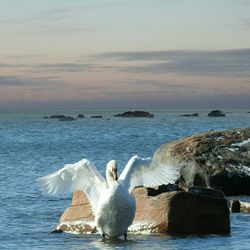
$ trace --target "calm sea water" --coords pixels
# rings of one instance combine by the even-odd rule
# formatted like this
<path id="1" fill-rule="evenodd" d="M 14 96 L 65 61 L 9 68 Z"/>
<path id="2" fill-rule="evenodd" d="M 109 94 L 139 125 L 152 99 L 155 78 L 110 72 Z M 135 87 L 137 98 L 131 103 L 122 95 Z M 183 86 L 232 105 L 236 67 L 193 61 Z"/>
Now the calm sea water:
<path id="1" fill-rule="evenodd" d="M 73 163 L 83 158 L 87 158 L 93 162 L 103 174 L 106 163 L 111 159 L 116 159 L 122 168 L 132 155 L 137 154 L 142 157 L 152 156 L 155 151 L 161 144 L 186 136 L 205 131 L 244 127 L 250 127 L 250 114 L 245 110 L 228 110 L 225 118 L 207 118 L 208 110 L 151 110 L 155 115 L 154 119 L 140 118 L 124 118 L 112 117 L 120 111 L 53 110 L 0 110 L 0 225 L 0 249 L 128 249 L 203 249 L 249 249 L 250 243 L 250 214 L 231 214 L 231 234 L 227 236 L 210 235 L 204 236 L 183 236 L 173 237 L 165 235 L 129 235 L 129 241 L 102 241 L 100 235 L 49 234 L 57 223 L 63 211 L 70 205 L 72 195 L 52 197 L 42 195 L 35 185 L 34 180 L 58 169 L 67 163 Z M 62 122 L 42 117 L 54 114 L 77 115 L 82 112 L 87 118 L 71 122 Z M 200 117 L 181 117 L 179 114 L 199 112 Z M 90 119 L 90 115 L 103 115 L 103 119 Z M 241 199 L 250 202 L 250 197 L 241 197 Z"/>

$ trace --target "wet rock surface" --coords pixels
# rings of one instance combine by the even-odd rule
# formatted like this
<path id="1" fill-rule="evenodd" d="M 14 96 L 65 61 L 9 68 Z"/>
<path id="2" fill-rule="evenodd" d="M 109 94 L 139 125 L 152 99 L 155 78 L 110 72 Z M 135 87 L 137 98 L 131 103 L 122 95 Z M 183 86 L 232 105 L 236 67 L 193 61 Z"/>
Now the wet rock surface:
<path id="1" fill-rule="evenodd" d="M 150 196 L 147 188 L 138 188 L 133 191 L 133 194 L 136 200 L 136 214 L 133 223 L 129 228 L 129 232 L 134 233 L 158 233 L 181 234 L 189 234 L 198 233 L 205 234 L 209 233 L 226 234 L 230 233 L 229 210 L 228 204 L 223 194 L 217 191 L 209 189 L 204 189 L 196 188 L 192 191 L 188 192 L 181 191 L 163 192 L 155 196 Z M 72 201 L 72 206 L 65 211 L 62 216 L 56 230 L 62 231 L 84 233 L 97 233 L 92 212 L 87 199 L 83 192 L 78 191 L 74 193 Z M 185 209 L 183 206 L 185 203 Z"/>

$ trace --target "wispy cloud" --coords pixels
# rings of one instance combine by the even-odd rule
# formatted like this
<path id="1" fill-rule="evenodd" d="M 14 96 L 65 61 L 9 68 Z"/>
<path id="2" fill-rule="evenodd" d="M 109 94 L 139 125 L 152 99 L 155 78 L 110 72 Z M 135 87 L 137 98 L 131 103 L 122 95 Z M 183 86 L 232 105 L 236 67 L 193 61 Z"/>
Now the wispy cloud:
<path id="1" fill-rule="evenodd" d="M 26 78 L 22 76 L 16 75 L 11 76 L 9 75 L 4 75 L 0 76 L 0 87 L 2 86 L 13 87 L 18 87 L 16 86 L 23 87 L 28 87 L 34 89 L 38 89 L 36 88 L 43 89 L 41 88 L 47 89 L 48 87 L 53 89 L 58 87 L 59 88 L 60 88 L 65 85 L 65 84 L 58 80 L 57 77 L 44 76 L 42 77 L 34 77 Z"/>
<path id="2" fill-rule="evenodd" d="M 146 73 L 167 74 L 171 73 L 193 75 L 221 75 L 250 76 L 250 48 L 245 49 L 213 51 L 200 51 L 190 50 L 168 51 L 123 52 L 115 52 L 96 55 L 96 59 L 103 59 L 111 61 L 111 60 L 121 62 L 134 62 L 138 61 L 137 65 L 120 67 L 116 67 L 114 64 L 114 69 L 124 71 L 136 73 Z"/>
<path id="3" fill-rule="evenodd" d="M 88 32 L 98 30 L 101 28 L 91 26 L 85 23 L 80 19 L 76 17 L 81 17 L 84 11 L 96 10 L 102 8 L 106 8 L 120 4 L 115 2 L 113 3 L 94 4 L 84 5 L 83 4 L 77 5 L 61 5 L 61 7 L 56 7 L 45 10 L 38 11 L 35 9 L 31 10 L 27 10 L 27 14 L 24 15 L 0 17 L 0 27 L 6 34 L 10 34 L 15 35 L 16 31 L 20 33 L 22 30 L 26 31 L 22 33 L 22 35 L 43 34 L 54 34 L 77 33 Z"/>
<path id="4" fill-rule="evenodd" d="M 87 72 L 99 70 L 98 69 L 98 66 L 93 63 L 94 64 L 88 63 L 78 63 L 73 62 L 69 63 L 49 63 L 37 64 L 33 66 L 33 69 L 41 70 L 39 71 L 54 72 L 58 72 L 56 73 L 65 72 L 84 72 L 89 71 Z"/>
<path id="5" fill-rule="evenodd" d="M 154 74 L 172 74 L 196 76 L 225 76 L 246 77 L 250 77 L 250 48 L 245 49 L 210 51 L 180 50 L 168 51 L 118 52 L 104 53 L 92 56 L 82 58 L 67 58 L 61 59 L 62 62 L 41 63 L 33 62 L 35 63 L 26 62 L 16 61 L 12 63 L 0 63 L 0 68 L 20 68 L 22 67 L 30 72 L 44 71 L 56 73 L 65 72 L 120 72 Z M 44 57 L 41 61 L 46 61 L 46 57 Z"/>

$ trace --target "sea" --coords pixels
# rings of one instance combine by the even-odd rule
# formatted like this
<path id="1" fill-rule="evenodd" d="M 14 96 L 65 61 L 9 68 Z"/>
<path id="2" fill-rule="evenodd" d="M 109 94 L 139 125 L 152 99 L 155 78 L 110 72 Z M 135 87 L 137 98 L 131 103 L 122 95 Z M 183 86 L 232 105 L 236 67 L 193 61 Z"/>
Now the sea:
<path id="1" fill-rule="evenodd" d="M 42 194 L 36 185 L 35 179 L 56 171 L 68 163 L 74 163 L 84 158 L 90 159 L 103 175 L 107 161 L 114 159 L 118 161 L 119 174 L 128 160 L 134 155 L 142 157 L 151 157 L 160 145 L 171 141 L 201 132 L 237 128 L 250 127 L 250 110 L 236 109 L 222 110 L 226 113 L 225 117 L 212 118 L 207 116 L 209 110 L 192 109 L 146 110 L 154 114 L 154 118 L 132 118 L 114 117 L 114 115 L 128 110 L 100 110 L 66 109 L 0 109 L 0 249 L 48 249 L 53 250 L 58 249 L 62 250 L 67 249 L 158 249 L 226 249 L 250 249 L 250 214 L 231 214 L 231 233 L 227 235 L 156 235 L 128 235 L 128 240 L 103 240 L 99 234 L 82 235 L 62 233 L 61 234 L 51 233 L 57 224 L 61 215 L 66 208 L 70 206 L 72 195 L 49 196 Z M 59 114 L 67 115 L 76 117 L 80 113 L 85 115 L 85 118 L 72 121 L 59 121 L 55 119 L 45 119 L 44 117 Z M 196 117 L 184 117 L 179 115 L 196 112 L 200 115 Z M 235 198 L 250 202 L 250 197 L 244 196 Z M 90 118 L 97 115 L 103 118 Z M 230 200 L 235 197 L 226 197 Z"/>

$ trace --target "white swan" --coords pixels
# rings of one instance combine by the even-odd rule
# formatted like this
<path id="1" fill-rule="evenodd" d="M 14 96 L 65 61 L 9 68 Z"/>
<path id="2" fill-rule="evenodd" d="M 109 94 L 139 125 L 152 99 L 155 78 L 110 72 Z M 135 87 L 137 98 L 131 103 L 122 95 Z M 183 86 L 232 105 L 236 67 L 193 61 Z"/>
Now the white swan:
<path id="1" fill-rule="evenodd" d="M 178 167 L 160 164 L 150 158 L 141 158 L 137 156 L 133 156 L 128 162 L 119 178 L 117 176 L 117 165 L 115 160 L 108 161 L 106 171 L 106 181 L 100 174 L 92 163 L 88 160 L 84 159 L 74 164 L 67 164 L 61 169 L 49 175 L 37 179 L 38 184 L 42 190 L 49 194 L 55 194 L 72 192 L 76 190 L 80 190 L 84 191 L 88 198 L 93 212 L 95 216 L 95 221 L 98 231 L 103 237 L 107 236 L 114 238 L 124 235 L 126 241 L 128 228 L 132 223 L 134 218 L 136 206 L 134 197 L 130 194 L 136 186 L 145 186 L 150 187 L 173 182 L 177 179 L 179 172 Z"/>

